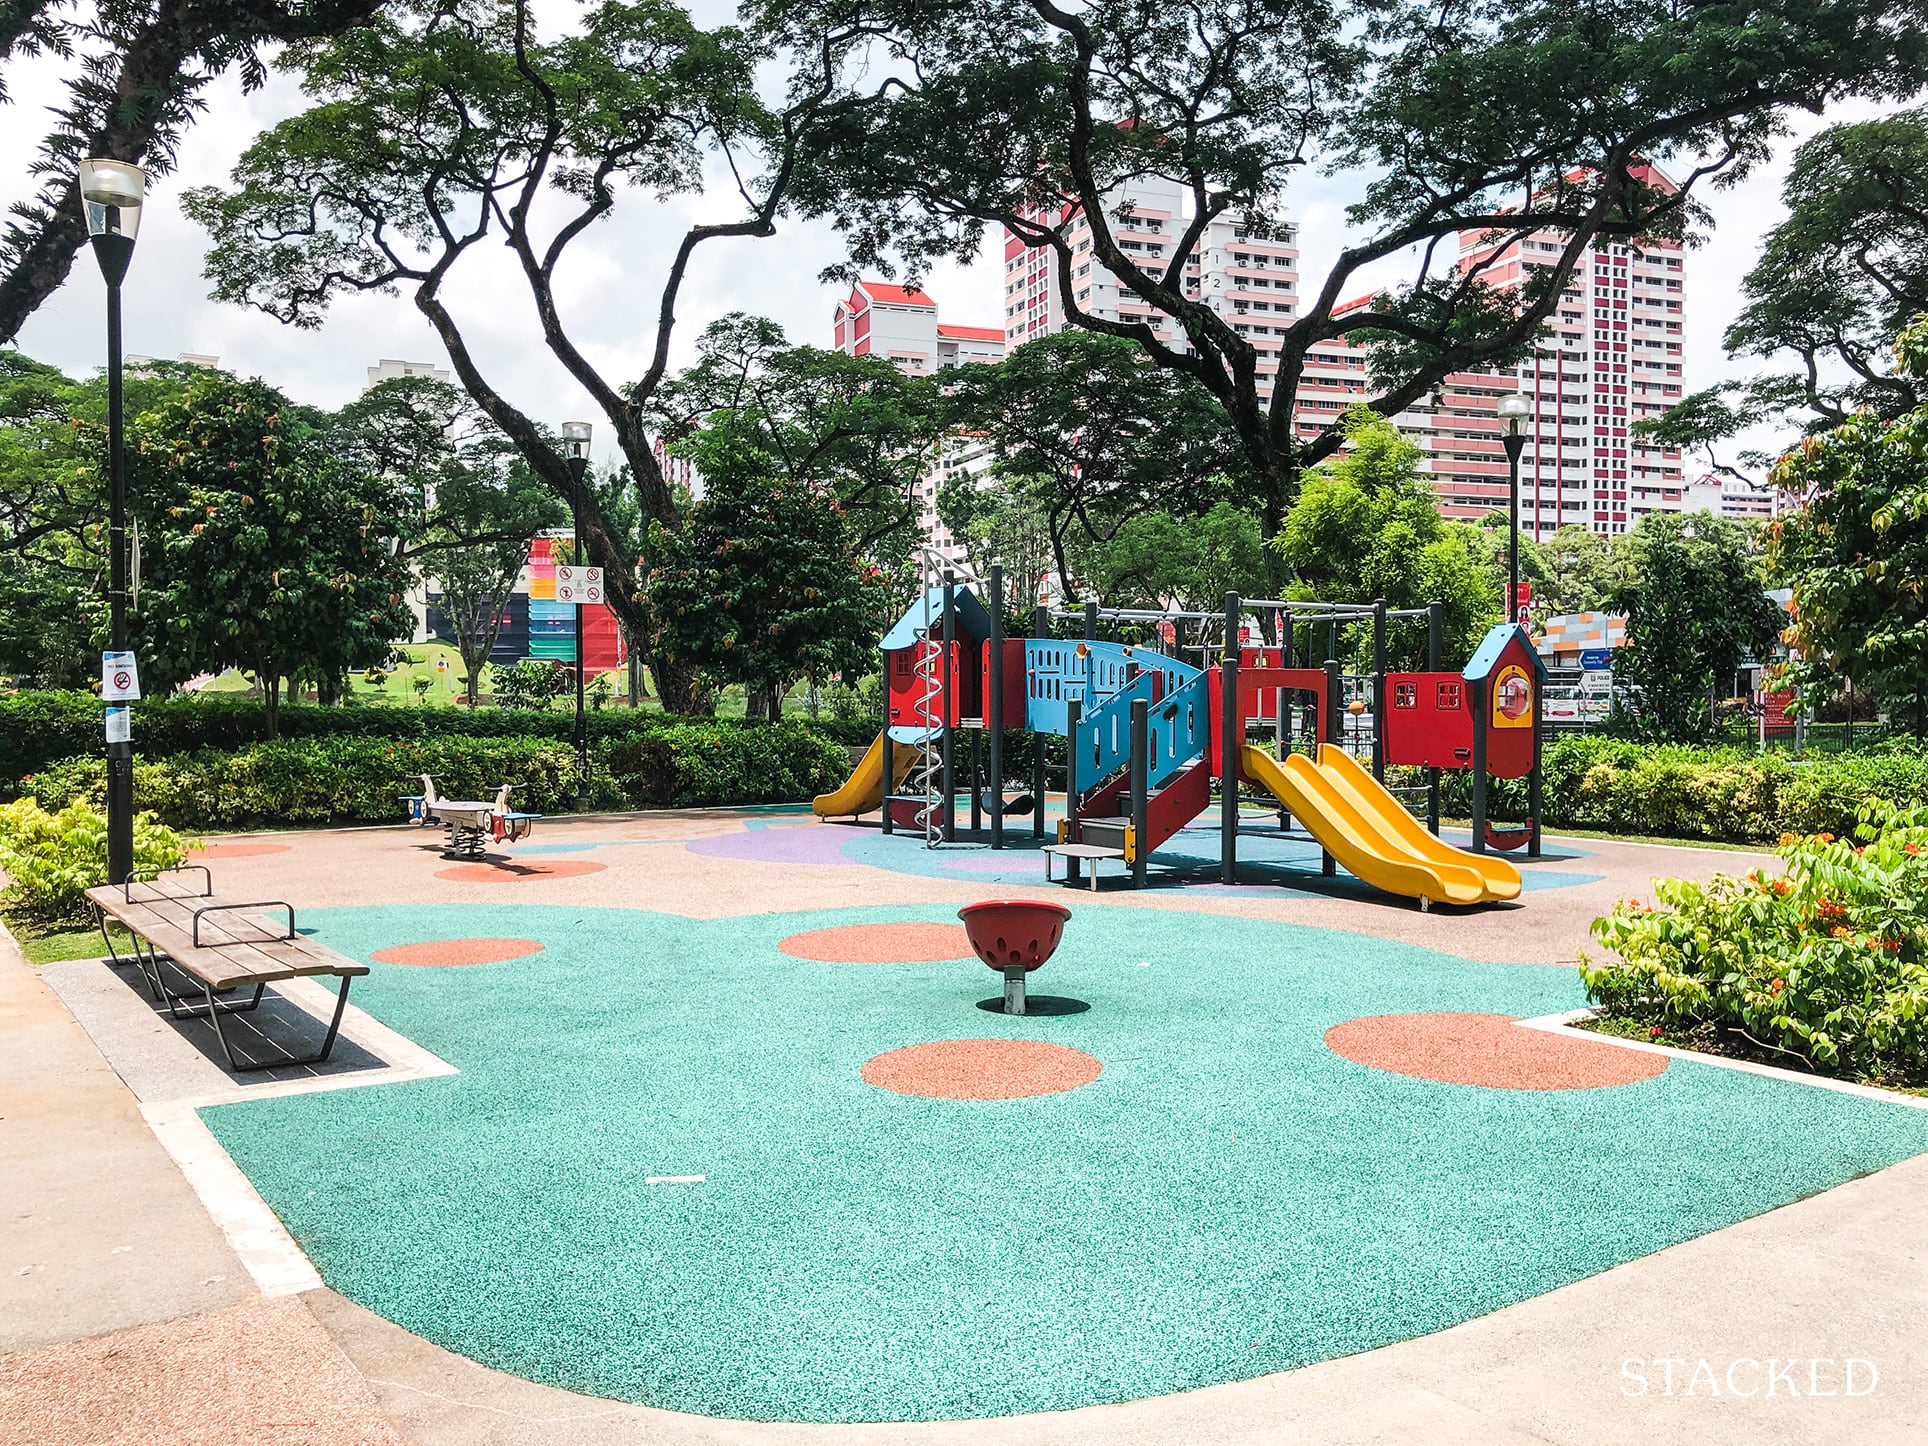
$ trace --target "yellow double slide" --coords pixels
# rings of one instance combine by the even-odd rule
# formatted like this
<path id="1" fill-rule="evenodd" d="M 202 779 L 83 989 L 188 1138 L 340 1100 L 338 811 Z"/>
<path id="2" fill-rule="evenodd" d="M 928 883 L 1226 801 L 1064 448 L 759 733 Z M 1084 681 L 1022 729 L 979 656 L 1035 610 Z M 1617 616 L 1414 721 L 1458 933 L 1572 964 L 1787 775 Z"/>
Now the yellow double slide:
<path id="1" fill-rule="evenodd" d="M 1321 744 L 1316 759 L 1295 753 L 1282 762 L 1259 747 L 1245 744 L 1241 756 L 1244 775 L 1270 790 L 1343 868 L 1362 880 L 1387 892 L 1420 899 L 1422 908 L 1434 903 L 1466 905 L 1514 899 L 1521 891 L 1521 874 L 1504 858 L 1459 850 L 1434 837 L 1368 772 L 1339 747 Z"/>

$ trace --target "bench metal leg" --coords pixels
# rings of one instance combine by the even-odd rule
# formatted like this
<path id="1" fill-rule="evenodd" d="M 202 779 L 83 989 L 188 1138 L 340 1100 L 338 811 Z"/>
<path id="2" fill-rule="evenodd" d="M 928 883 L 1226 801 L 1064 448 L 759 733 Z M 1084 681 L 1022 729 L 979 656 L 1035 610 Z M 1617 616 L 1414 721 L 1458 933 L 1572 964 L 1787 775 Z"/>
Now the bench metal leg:
<path id="1" fill-rule="evenodd" d="M 219 1042 L 232 1072 L 246 1072 L 278 1067 L 325 1063 L 331 1055 L 345 1011 L 351 981 L 348 976 L 337 976 L 339 981 L 337 1001 L 323 1041 L 317 1053 L 298 1058 L 288 1051 L 280 1051 L 278 1056 L 257 1062 L 244 1062 L 237 1059 L 226 1037 L 221 1018 L 225 1013 L 246 1012 L 239 1009 L 215 1009 L 212 988 L 203 987 L 207 998 L 206 1012 L 197 1011 L 196 1016 L 211 1018 Z M 261 990 L 257 987 L 257 1003 Z"/>

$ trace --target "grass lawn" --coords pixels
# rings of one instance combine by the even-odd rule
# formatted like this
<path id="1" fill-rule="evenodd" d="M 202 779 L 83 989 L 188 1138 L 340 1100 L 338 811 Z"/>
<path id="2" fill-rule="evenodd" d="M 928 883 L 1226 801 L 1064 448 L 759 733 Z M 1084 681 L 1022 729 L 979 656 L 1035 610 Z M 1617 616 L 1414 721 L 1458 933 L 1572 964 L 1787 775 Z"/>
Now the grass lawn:
<path id="1" fill-rule="evenodd" d="M 72 959 L 101 957 L 105 951 L 100 930 L 93 925 L 68 922 L 50 924 L 24 919 L 16 915 L 0 916 L 30 964 L 41 965 Z M 125 952 L 132 944 L 126 932 L 117 925 L 112 927 L 115 947 Z"/>
<path id="2" fill-rule="evenodd" d="M 378 683 L 369 683 L 361 673 L 349 675 L 350 697 L 359 702 L 389 703 L 403 706 L 458 705 L 466 697 L 460 682 L 466 675 L 458 650 L 448 643 L 399 644 L 394 651 L 404 661 Z M 212 693 L 259 693 L 255 682 L 246 675 L 231 669 L 208 683 L 202 691 Z M 601 675 L 607 679 L 614 699 L 623 698 L 627 685 L 627 669 L 616 669 Z M 482 685 L 484 696 L 492 692 L 491 669 L 485 668 Z M 659 706 L 652 696 L 644 701 L 645 709 Z M 419 692 L 418 681 L 427 685 Z"/>

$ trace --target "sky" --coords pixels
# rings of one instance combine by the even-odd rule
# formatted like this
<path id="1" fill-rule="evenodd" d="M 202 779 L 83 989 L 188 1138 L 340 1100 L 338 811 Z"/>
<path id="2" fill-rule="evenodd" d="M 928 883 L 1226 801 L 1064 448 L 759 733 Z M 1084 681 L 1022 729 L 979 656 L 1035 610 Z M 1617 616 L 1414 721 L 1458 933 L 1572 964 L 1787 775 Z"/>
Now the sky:
<path id="1" fill-rule="evenodd" d="M 212 301 L 201 269 L 206 237 L 179 209 L 178 196 L 188 186 L 224 183 L 245 145 L 265 127 L 303 108 L 298 87 L 278 75 L 250 95 L 229 75 L 207 90 L 208 108 L 183 142 L 177 170 L 152 186 L 124 296 L 126 351 L 169 359 L 183 353 L 213 354 L 230 371 L 264 378 L 304 403 L 334 409 L 360 393 L 367 368 L 383 358 L 447 364 L 438 342 L 406 296 L 364 295 L 336 301 L 320 329 L 297 330 L 256 311 Z M 639 376 L 651 348 L 662 275 L 686 225 L 733 215 L 732 196 L 719 190 L 708 196 L 659 202 L 640 193 L 622 196 L 615 214 L 576 242 L 559 276 L 559 305 L 578 344 L 612 381 Z M 687 362 L 702 325 L 735 309 L 771 317 L 796 341 L 829 346 L 832 309 L 842 289 L 817 281 L 820 271 L 845 259 L 840 239 L 828 224 L 786 221 L 775 238 L 710 241 L 699 248 L 679 303 L 673 362 Z M 1872 114 L 1861 106 L 1822 117 L 1796 116 L 1772 163 L 1732 189 L 1704 193 L 1715 224 L 1687 260 L 1684 381 L 1689 392 L 1741 371 L 1724 357 L 1719 338 L 1740 307 L 1739 282 L 1758 254 L 1763 235 L 1781 216 L 1780 185 L 1794 146 L 1823 124 Z M 597 416 L 579 387 L 541 348 L 536 318 L 506 250 L 486 244 L 465 260 L 447 296 L 489 378 L 526 413 L 550 423 Z M 90 256 L 77 257 L 69 282 L 26 324 L 16 344 L 31 356 L 81 374 L 101 364 L 105 288 Z M 8 68 L 14 103 L 0 112 L 0 192 L 22 194 L 44 110 L 60 100 L 61 63 L 41 58 Z M 1344 212 L 1357 180 L 1299 172 L 1288 206 L 1300 229 L 1303 277 L 1319 277 L 1345 240 Z M 1001 323 L 1001 266 L 990 245 L 973 264 L 937 266 L 924 281 L 946 322 L 995 326 Z M 598 465 L 613 459 L 608 437 L 594 447 Z"/>

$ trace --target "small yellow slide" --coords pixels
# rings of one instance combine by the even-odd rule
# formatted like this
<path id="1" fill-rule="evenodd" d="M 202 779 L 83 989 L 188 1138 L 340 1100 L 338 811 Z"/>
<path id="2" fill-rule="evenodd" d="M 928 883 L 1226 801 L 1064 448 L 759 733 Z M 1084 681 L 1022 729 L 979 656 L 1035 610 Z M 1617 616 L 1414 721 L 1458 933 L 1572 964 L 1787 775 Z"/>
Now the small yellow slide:
<path id="1" fill-rule="evenodd" d="M 1244 773 L 1269 789 L 1343 867 L 1363 881 L 1390 892 L 1420 899 L 1423 907 L 1432 903 L 1473 904 L 1516 898 L 1522 889 L 1519 872 L 1505 859 L 1458 850 L 1434 837 L 1343 749 L 1321 744 L 1317 760 L 1296 754 L 1281 763 L 1261 748 L 1246 744 L 1241 755 Z"/>
<path id="2" fill-rule="evenodd" d="M 881 807 L 885 791 L 882 782 L 884 734 L 880 732 L 846 782 L 833 792 L 815 797 L 812 810 L 818 817 L 855 817 Z M 915 764 L 918 750 L 910 744 L 897 744 L 893 750 L 893 769 L 896 775 L 893 785 L 900 784 Z"/>

